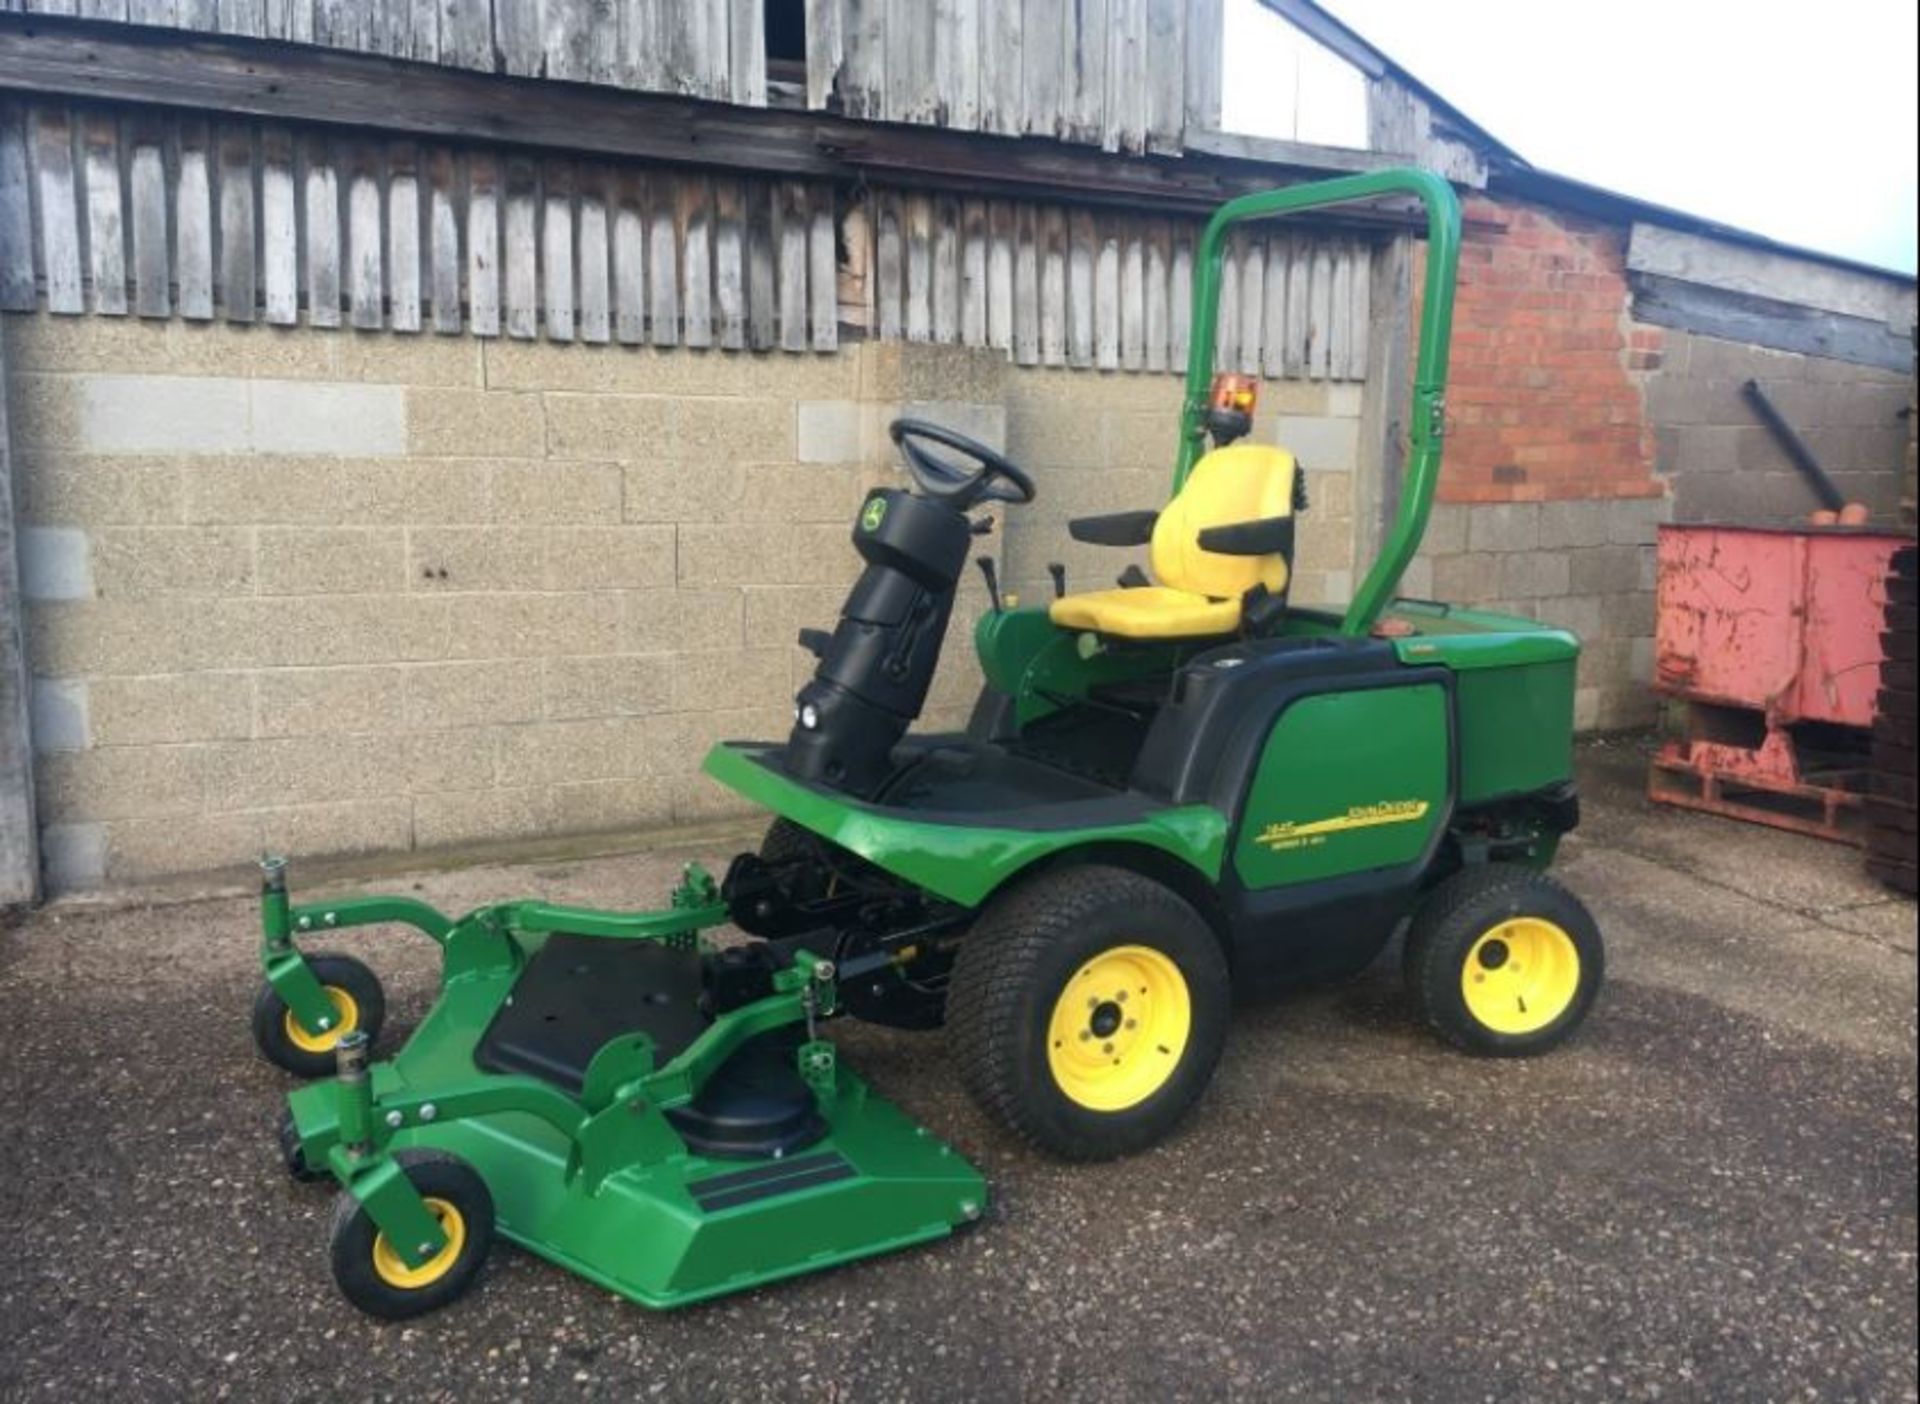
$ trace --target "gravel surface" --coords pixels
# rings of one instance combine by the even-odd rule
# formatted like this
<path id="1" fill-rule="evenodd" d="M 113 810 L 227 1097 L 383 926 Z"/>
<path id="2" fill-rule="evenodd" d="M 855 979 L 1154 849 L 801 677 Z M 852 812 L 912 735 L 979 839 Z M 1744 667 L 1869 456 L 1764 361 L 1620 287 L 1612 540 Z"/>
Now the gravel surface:
<path id="1" fill-rule="evenodd" d="M 1451 1053 L 1411 1025 L 1392 953 L 1355 982 L 1240 1011 L 1214 1088 L 1184 1133 L 1152 1153 L 1111 1166 L 1065 1167 L 1016 1148 L 957 1089 L 939 1037 L 844 1026 L 844 1052 L 886 1094 L 976 1159 L 995 1190 L 987 1223 L 956 1240 L 673 1314 L 654 1315 L 503 1244 L 474 1292 L 445 1312 L 404 1325 L 374 1325 L 336 1296 L 325 1261 L 329 1192 L 284 1179 L 269 1134 L 284 1078 L 254 1057 L 247 1032 L 257 922 L 251 899 L 55 904 L 0 937 L 0 1397 L 27 1399 L 1100 1399 L 1915 1399 L 1915 910 L 1868 881 L 1850 850 L 1643 803 L 1644 754 L 1619 742 L 1582 753 L 1588 823 L 1566 847 L 1560 875 L 1593 906 L 1609 942 L 1611 982 L 1588 1028 L 1559 1054 L 1525 1063 L 1478 1061 Z M 687 855 L 720 864 L 728 848 L 709 835 L 698 848 L 417 875 L 384 882 L 454 909 L 517 895 L 634 906 L 657 903 Z M 375 937 L 337 943 L 371 958 L 388 982 L 396 1031 L 418 1019 L 433 986 L 429 944 Z"/>

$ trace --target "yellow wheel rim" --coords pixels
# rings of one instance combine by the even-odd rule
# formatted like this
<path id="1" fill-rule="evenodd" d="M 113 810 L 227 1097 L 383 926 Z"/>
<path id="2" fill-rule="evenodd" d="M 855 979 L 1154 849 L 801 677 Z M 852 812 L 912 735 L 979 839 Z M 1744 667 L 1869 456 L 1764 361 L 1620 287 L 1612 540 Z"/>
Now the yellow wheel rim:
<path id="1" fill-rule="evenodd" d="M 1574 941 L 1561 926 L 1539 917 L 1519 917 L 1501 923 L 1484 932 L 1469 950 L 1462 972 L 1462 989 L 1468 1012 L 1484 1027 L 1499 1034 L 1524 1035 L 1544 1029 L 1560 1017 L 1574 1001 L 1580 983 L 1581 961 Z"/>
<path id="2" fill-rule="evenodd" d="M 384 1233 L 377 1234 L 372 1250 L 373 1264 L 376 1274 L 386 1284 L 399 1289 L 414 1290 L 427 1286 L 443 1277 L 452 1267 L 462 1251 L 466 1238 L 465 1218 L 451 1202 L 435 1197 L 423 1197 L 424 1206 L 435 1216 L 446 1239 L 445 1245 L 418 1268 L 409 1267 L 392 1246 Z"/>
<path id="3" fill-rule="evenodd" d="M 359 1008 L 357 1002 L 349 992 L 341 987 L 328 985 L 323 988 L 335 1011 L 334 1027 L 316 1034 L 307 1032 L 289 1009 L 283 1016 L 286 1037 L 294 1048 L 307 1053 L 327 1053 L 333 1051 L 341 1038 L 359 1026 Z"/>
<path id="4" fill-rule="evenodd" d="M 1179 1064 L 1190 1034 L 1192 1011 L 1188 985 L 1176 964 L 1159 951 L 1138 944 L 1111 948 L 1083 964 L 1067 983 L 1055 1003 L 1048 1029 L 1048 1063 L 1056 1086 L 1078 1105 L 1102 1112 L 1122 1111 L 1146 1100 L 1165 1084 Z"/>

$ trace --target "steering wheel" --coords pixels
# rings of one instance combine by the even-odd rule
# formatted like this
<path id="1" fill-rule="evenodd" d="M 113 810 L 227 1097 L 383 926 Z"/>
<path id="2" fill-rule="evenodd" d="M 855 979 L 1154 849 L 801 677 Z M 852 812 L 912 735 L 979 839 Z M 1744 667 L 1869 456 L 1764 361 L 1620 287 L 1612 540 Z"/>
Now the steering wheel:
<path id="1" fill-rule="evenodd" d="M 901 417 L 890 424 L 889 435 L 905 457 L 911 474 L 921 492 L 961 512 L 983 500 L 1025 505 L 1035 500 L 1036 488 L 1030 476 L 1003 455 L 970 438 L 926 421 Z M 978 466 L 969 468 L 925 447 L 930 443 L 955 452 Z"/>

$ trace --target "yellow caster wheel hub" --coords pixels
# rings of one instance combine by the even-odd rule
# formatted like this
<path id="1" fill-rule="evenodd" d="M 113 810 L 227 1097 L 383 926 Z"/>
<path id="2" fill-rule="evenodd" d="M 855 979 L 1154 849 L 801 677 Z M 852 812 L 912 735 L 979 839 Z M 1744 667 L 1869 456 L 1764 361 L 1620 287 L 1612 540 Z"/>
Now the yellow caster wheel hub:
<path id="1" fill-rule="evenodd" d="M 284 1016 L 285 1031 L 288 1042 L 301 1052 L 314 1054 L 331 1052 L 342 1037 L 359 1026 L 360 1014 L 358 1003 L 347 990 L 329 984 L 323 990 L 336 1012 L 333 1027 L 318 1033 L 309 1033 L 289 1009 Z"/>
<path id="2" fill-rule="evenodd" d="M 1057 1087 L 1073 1102 L 1095 1111 L 1121 1112 L 1147 1100 L 1167 1082 L 1179 1064 L 1191 1031 L 1192 1007 L 1188 985 L 1178 966 L 1162 952 L 1139 944 L 1110 948 L 1083 964 L 1065 985 L 1054 1005 L 1048 1032 L 1048 1063 Z"/>
<path id="3" fill-rule="evenodd" d="M 1572 1005 L 1580 986 L 1581 964 L 1577 946 L 1565 930 L 1555 923 L 1538 917 L 1520 917 L 1497 924 L 1481 935 L 1469 949 L 1462 972 L 1462 992 L 1469 1013 L 1486 1028 L 1500 1034 L 1521 1035 L 1537 1032 L 1553 1023 Z"/>
<path id="4" fill-rule="evenodd" d="M 422 1203 L 435 1217 L 446 1237 L 445 1246 L 418 1267 L 409 1267 L 393 1247 L 384 1233 L 377 1235 L 372 1250 L 374 1270 L 381 1281 L 392 1287 L 407 1290 L 415 1290 L 431 1285 L 445 1275 L 458 1259 L 466 1241 L 465 1219 L 457 1208 L 445 1199 L 424 1196 Z"/>

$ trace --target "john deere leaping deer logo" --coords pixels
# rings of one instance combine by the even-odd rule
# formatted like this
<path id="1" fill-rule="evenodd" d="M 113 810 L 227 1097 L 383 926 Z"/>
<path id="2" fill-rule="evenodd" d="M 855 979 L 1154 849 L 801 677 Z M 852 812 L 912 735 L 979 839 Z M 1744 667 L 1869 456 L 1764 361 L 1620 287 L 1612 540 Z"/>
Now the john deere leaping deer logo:
<path id="1" fill-rule="evenodd" d="M 870 533 L 877 531 L 885 519 L 888 505 L 884 497 L 875 496 L 868 501 L 861 515 L 860 521 L 863 531 Z"/>
<path id="2" fill-rule="evenodd" d="M 1329 835 L 1360 829 L 1420 821 L 1429 813 L 1430 803 L 1424 800 L 1408 799 L 1353 806 L 1343 815 L 1310 821 L 1290 821 L 1270 823 L 1256 836 L 1255 842 L 1278 852 L 1323 844 Z"/>

